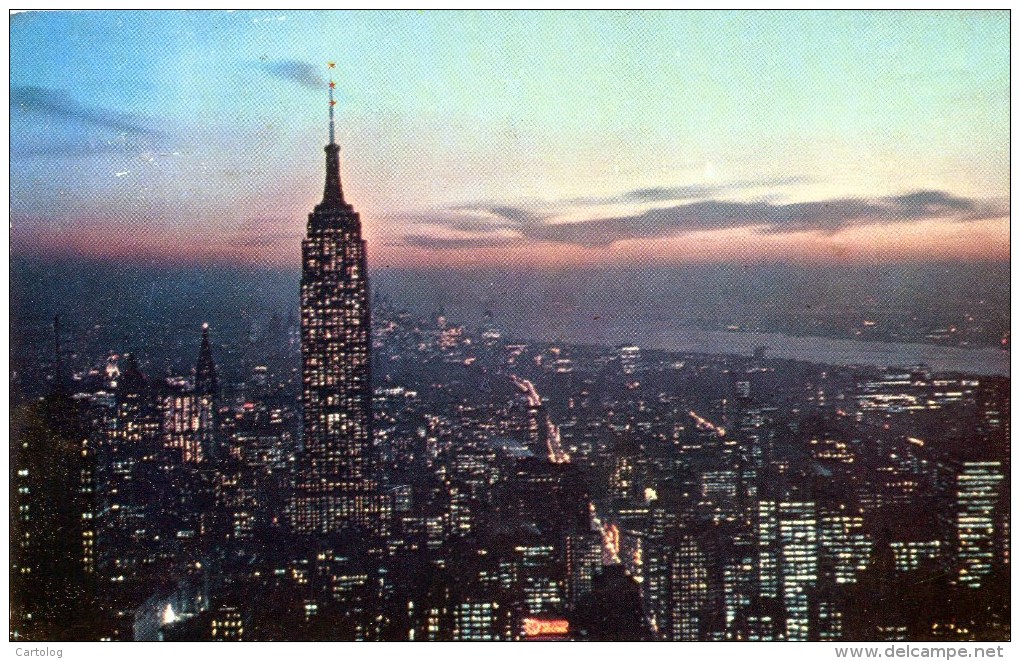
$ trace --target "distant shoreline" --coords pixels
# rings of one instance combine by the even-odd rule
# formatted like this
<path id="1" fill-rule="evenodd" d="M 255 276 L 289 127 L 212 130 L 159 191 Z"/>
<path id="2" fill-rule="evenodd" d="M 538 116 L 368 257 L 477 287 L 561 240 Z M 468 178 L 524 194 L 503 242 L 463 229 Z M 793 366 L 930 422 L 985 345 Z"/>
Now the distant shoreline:
<path id="1" fill-rule="evenodd" d="M 692 328 L 680 328 L 665 330 L 614 325 L 601 332 L 589 328 L 566 334 L 561 330 L 555 333 L 541 333 L 537 341 L 609 346 L 632 343 L 643 349 L 683 353 L 751 356 L 756 347 L 765 346 L 767 358 L 794 360 L 826 365 L 891 368 L 924 364 L 934 372 L 1010 377 L 1011 351 L 991 347 L 975 348 L 950 347 L 917 343 L 900 343 L 854 340 L 813 336 L 791 336 L 779 333 L 730 331 L 711 331 Z"/>

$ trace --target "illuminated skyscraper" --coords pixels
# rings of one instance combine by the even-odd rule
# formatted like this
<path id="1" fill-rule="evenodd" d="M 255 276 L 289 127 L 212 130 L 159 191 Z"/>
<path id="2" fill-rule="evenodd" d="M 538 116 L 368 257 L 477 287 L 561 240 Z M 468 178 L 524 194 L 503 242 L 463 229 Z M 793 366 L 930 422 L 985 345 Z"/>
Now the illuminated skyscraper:
<path id="1" fill-rule="evenodd" d="M 201 453 L 210 458 L 216 459 L 219 453 L 217 445 L 216 432 L 217 399 L 219 392 L 219 387 L 216 367 L 212 355 L 209 337 L 209 327 L 207 323 L 203 325 L 200 351 L 196 366 L 195 387 L 195 399 L 197 419 L 197 434 L 198 446 Z"/>
<path id="2" fill-rule="evenodd" d="M 786 609 L 786 640 L 807 640 L 809 633 L 809 595 L 817 580 L 818 570 L 818 549 L 816 511 L 815 504 L 810 502 L 779 502 L 778 536 L 781 547 L 780 562 L 780 581 L 783 599 Z"/>
<path id="3" fill-rule="evenodd" d="M 955 583 L 966 587 L 979 588 L 993 569 L 995 561 L 995 517 L 1001 496 L 1001 484 L 1005 478 L 1002 461 L 983 458 L 976 451 L 974 456 L 952 456 L 940 465 L 939 485 L 942 493 L 942 501 L 946 506 L 942 513 L 944 538 L 941 543 L 944 559 Z"/>
<path id="4" fill-rule="evenodd" d="M 809 619 L 812 594 L 818 579 L 819 549 L 817 510 L 815 503 L 762 500 L 759 504 L 758 519 L 758 575 L 760 595 L 764 600 L 780 599 L 785 609 L 785 640 L 809 640 Z"/>
<path id="5" fill-rule="evenodd" d="M 700 641 L 704 629 L 703 620 L 703 611 L 708 599 L 708 586 L 707 559 L 701 547 L 695 539 L 687 535 L 681 535 L 675 542 L 669 557 L 668 573 L 671 586 L 669 621 L 670 625 L 665 631 L 667 640 L 680 641 Z"/>
<path id="6" fill-rule="evenodd" d="M 209 335 L 208 324 L 204 324 L 199 355 L 196 365 L 196 372 L 193 392 L 182 384 L 172 386 L 160 397 L 163 414 L 163 442 L 165 447 L 175 451 L 175 459 L 188 463 L 196 464 L 217 458 L 218 453 L 216 433 L 217 397 L 219 392 L 217 371 L 212 357 Z"/>
<path id="7" fill-rule="evenodd" d="M 330 87 L 330 141 L 326 148 L 326 171 L 324 197 L 309 216 L 306 237 L 302 244 L 301 321 L 303 432 L 305 462 L 297 481 L 292 516 L 294 530 L 306 533 L 331 533 L 349 523 L 369 523 L 372 499 L 367 462 L 371 441 L 371 411 L 369 313 L 365 242 L 362 238 L 359 214 L 344 199 L 340 178 L 339 147 L 335 142 L 332 83 Z"/>

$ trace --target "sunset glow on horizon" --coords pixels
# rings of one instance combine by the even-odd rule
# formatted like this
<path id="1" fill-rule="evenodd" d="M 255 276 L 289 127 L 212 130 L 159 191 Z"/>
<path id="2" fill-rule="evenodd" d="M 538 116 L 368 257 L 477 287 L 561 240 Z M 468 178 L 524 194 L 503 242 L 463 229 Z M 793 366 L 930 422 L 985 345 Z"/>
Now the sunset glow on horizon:
<path id="1" fill-rule="evenodd" d="M 11 17 L 11 244 L 14 257 L 297 266 L 308 210 L 321 198 L 328 76 L 337 79 L 337 131 L 346 197 L 362 215 L 371 267 L 466 268 L 496 264 L 526 268 L 777 260 L 809 264 L 916 261 L 1009 261 L 1009 12 L 269 12 L 124 12 L 29 12 Z"/>

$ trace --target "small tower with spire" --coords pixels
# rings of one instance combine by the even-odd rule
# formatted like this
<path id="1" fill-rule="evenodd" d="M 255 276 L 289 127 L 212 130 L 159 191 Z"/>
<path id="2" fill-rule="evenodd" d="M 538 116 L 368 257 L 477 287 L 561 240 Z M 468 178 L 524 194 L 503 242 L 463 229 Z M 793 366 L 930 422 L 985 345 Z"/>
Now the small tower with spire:
<path id="1" fill-rule="evenodd" d="M 209 323 L 203 323 L 202 336 L 195 376 L 195 410 L 198 416 L 197 435 L 197 442 L 201 451 L 192 454 L 197 458 L 201 457 L 214 459 L 218 458 L 217 427 L 217 416 L 219 385 L 216 367 L 213 359 L 209 337 Z"/>
<path id="2" fill-rule="evenodd" d="M 217 395 L 219 390 L 217 371 L 212 355 L 209 337 L 209 323 L 204 323 L 202 329 L 201 345 L 196 366 L 195 389 L 199 395 Z"/>

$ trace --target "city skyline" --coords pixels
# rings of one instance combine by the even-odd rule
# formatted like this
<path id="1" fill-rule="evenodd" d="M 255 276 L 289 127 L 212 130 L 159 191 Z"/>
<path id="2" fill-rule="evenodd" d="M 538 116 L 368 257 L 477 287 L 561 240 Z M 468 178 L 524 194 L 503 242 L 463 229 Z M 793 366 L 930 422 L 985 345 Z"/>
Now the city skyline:
<path id="1" fill-rule="evenodd" d="M 728 261 L 848 262 L 1001 261 L 1008 260 L 1008 12 L 517 12 L 184 12 L 63 12 L 18 14 L 12 19 L 12 246 L 15 256 L 81 257 L 136 262 L 299 264 L 300 220 L 316 184 L 315 118 L 327 60 L 338 61 L 339 136 L 351 165 L 364 174 L 348 191 L 370 223 L 370 266 L 461 267 L 493 263 L 527 267 Z"/>
<path id="2" fill-rule="evenodd" d="M 63 656 L 63 642 L 532 641 L 829 642 L 838 657 L 909 656 L 914 640 L 962 656 L 1001 658 L 1011 635 L 1011 336 L 1008 235 L 1008 170 L 998 155 L 1002 98 L 955 106 L 959 92 L 1000 89 L 993 57 L 1003 13 L 731 12 L 678 13 L 330 12 L 60 12 L 25 16 L 12 23 L 12 185 L 10 369 L 10 642 L 16 656 Z M 59 55 L 24 65 L 44 33 Z M 340 48 L 313 65 L 313 34 Z M 342 70 L 369 51 L 381 68 Z M 680 58 L 693 87 L 670 88 Z M 167 48 L 151 37 L 156 26 L 172 32 Z"/>

